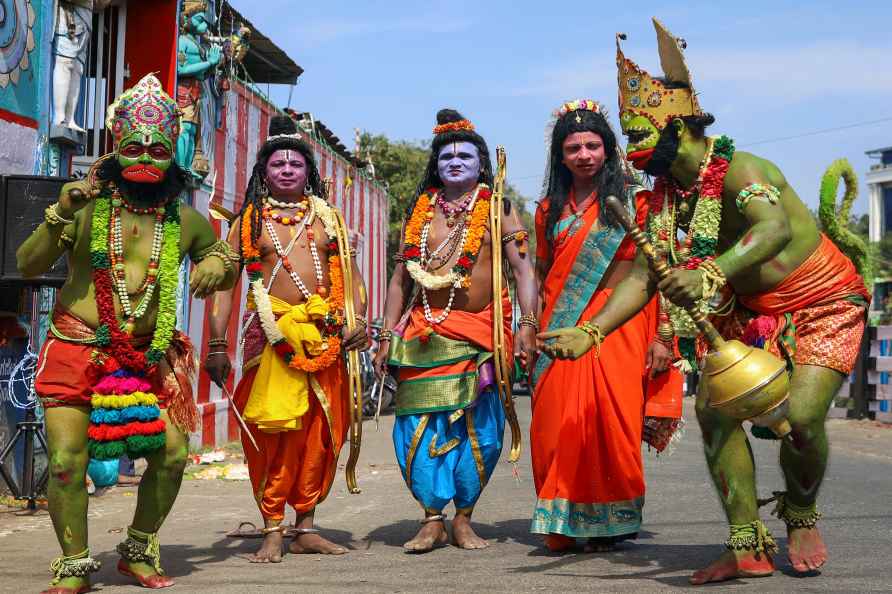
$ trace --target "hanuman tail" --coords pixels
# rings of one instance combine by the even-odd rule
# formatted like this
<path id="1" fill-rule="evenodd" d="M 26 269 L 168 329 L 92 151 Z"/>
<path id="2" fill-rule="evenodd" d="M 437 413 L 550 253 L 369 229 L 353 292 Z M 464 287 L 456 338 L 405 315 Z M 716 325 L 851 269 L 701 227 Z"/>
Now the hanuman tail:
<path id="1" fill-rule="evenodd" d="M 872 261 L 869 248 L 865 240 L 852 232 L 848 226 L 851 206 L 857 195 L 857 177 L 850 163 L 845 159 L 838 159 L 829 166 L 823 175 L 820 188 L 819 211 L 819 218 L 825 232 L 839 249 L 853 262 L 869 291 L 872 290 L 873 278 Z M 845 192 L 838 208 L 836 202 L 840 178 L 845 182 Z"/>

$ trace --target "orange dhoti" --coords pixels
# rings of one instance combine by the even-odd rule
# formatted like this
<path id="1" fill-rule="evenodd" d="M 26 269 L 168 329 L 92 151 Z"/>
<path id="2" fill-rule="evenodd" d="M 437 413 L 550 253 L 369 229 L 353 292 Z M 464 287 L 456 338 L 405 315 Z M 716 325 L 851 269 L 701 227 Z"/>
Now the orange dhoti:
<path id="1" fill-rule="evenodd" d="M 725 339 L 738 338 L 747 344 L 762 347 L 796 365 L 812 365 L 830 368 L 847 375 L 851 372 L 857 359 L 866 319 L 866 312 L 870 297 L 861 278 L 851 261 L 833 243 L 826 235 L 822 235 L 818 248 L 792 273 L 776 287 L 759 295 L 738 295 L 738 304 L 729 316 L 713 316 L 713 323 Z M 705 340 L 698 343 L 698 355 L 706 352 Z"/>
<path id="2" fill-rule="evenodd" d="M 257 423 L 247 423 L 259 447 L 258 452 L 246 434 L 241 436 L 254 494 L 263 518 L 275 522 L 283 521 L 286 504 L 292 506 L 299 515 L 312 511 L 327 495 L 334 481 L 338 456 L 348 430 L 347 390 L 346 369 L 340 359 L 326 369 L 310 375 L 308 407 L 300 417 L 296 429 L 276 431 L 261 430 Z M 256 345 L 265 341 L 256 317 L 246 330 L 245 362 L 247 368 L 233 396 L 237 409 L 243 413 L 247 407 L 258 372 L 258 357 L 251 355 L 257 352 Z M 287 398 L 295 396 L 287 393 L 276 393 L 276 397 Z"/>

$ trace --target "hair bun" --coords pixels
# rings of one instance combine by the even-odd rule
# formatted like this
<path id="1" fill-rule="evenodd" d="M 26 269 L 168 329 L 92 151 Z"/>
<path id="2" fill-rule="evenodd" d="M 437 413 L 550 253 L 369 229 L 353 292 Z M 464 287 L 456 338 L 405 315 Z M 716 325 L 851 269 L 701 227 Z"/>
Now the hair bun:
<path id="1" fill-rule="evenodd" d="M 437 125 L 442 125 L 460 121 L 465 119 L 459 112 L 453 109 L 445 108 L 447 109 L 442 109 L 436 114 Z"/>
<path id="2" fill-rule="evenodd" d="M 289 116 L 277 115 L 270 120 L 268 136 L 273 136 L 287 134 L 293 134 L 297 133 L 297 126 L 295 121 Z"/>

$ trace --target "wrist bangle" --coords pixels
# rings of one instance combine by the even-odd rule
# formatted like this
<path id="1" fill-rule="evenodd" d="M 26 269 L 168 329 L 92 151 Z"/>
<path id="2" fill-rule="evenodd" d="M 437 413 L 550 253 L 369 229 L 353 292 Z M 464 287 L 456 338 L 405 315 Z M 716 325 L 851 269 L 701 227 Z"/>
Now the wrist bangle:
<path id="1" fill-rule="evenodd" d="M 208 356 L 217 355 L 224 355 L 228 356 L 228 353 L 225 351 L 210 351 L 208 354 Z"/>
<path id="2" fill-rule="evenodd" d="M 45 209 L 45 221 L 48 226 L 53 227 L 61 225 L 73 224 L 75 219 L 67 219 L 61 216 L 58 212 L 58 203 L 54 203 Z"/>
<path id="3" fill-rule="evenodd" d="M 539 323 L 536 315 L 532 313 L 527 313 L 520 316 L 518 320 L 518 326 L 527 326 L 531 327 L 538 332 L 539 330 Z"/>
<path id="4" fill-rule="evenodd" d="M 223 338 L 213 338 L 208 340 L 209 347 L 219 346 L 228 347 L 229 345 L 228 341 L 225 337 Z"/>
<path id="5" fill-rule="evenodd" d="M 388 342 L 392 340 L 393 335 L 392 330 L 386 329 L 382 329 L 378 334 L 378 342 Z"/>
<path id="6" fill-rule="evenodd" d="M 593 345 L 596 349 L 596 356 L 600 357 L 600 346 L 604 337 L 600 327 L 596 324 L 589 321 L 585 321 L 576 326 L 590 336 L 593 341 Z"/>

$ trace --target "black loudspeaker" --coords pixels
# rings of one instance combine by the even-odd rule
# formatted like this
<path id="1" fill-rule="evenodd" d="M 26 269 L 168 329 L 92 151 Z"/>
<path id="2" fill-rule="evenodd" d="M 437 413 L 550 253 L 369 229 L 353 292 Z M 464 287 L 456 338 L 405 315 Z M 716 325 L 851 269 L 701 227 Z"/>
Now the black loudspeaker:
<path id="1" fill-rule="evenodd" d="M 0 263 L 0 282 L 52 286 L 61 286 L 67 278 L 68 271 L 66 259 L 61 257 L 48 272 L 38 277 L 26 279 L 19 273 L 16 260 L 16 252 L 19 247 L 44 219 L 44 212 L 46 208 L 57 201 L 62 186 L 70 180 L 66 178 L 43 176 L 9 175 L 2 178 L 0 200 L 0 248 L 2 252 Z"/>

